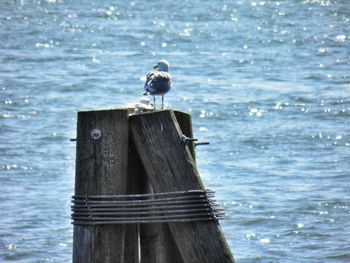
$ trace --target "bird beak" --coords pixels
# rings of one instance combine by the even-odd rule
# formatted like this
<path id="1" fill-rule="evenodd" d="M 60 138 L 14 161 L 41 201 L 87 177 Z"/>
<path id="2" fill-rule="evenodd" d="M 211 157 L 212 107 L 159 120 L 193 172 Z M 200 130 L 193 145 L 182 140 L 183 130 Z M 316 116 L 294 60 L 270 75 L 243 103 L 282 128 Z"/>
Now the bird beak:
<path id="1" fill-rule="evenodd" d="M 153 67 L 153 69 L 157 69 L 158 68 L 158 64 L 155 64 Z"/>

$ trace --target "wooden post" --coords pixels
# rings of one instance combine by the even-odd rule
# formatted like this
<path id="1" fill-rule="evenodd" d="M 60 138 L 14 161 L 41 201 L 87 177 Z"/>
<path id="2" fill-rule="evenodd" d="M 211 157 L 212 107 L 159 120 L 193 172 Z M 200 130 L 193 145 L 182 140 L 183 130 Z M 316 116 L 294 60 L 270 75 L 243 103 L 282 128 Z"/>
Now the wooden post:
<path id="1" fill-rule="evenodd" d="M 152 223 L 154 224 L 128 225 L 126 226 L 124 256 L 124 263 L 137 262 L 138 254 L 138 248 L 140 248 L 140 253 L 141 263 L 184 263 L 178 251 L 176 244 L 173 239 L 168 225 L 166 224 Z M 145 193 L 152 193 L 153 190 L 148 180 L 139 156 L 135 148 L 133 140 L 129 139 L 128 168 L 128 194 Z M 186 136 L 193 137 L 192 129 L 191 116 L 183 112 L 175 111 L 176 118 L 178 119 L 181 129 Z M 194 146 L 192 142 L 189 147 L 194 156 Z M 139 232 L 140 244 L 136 238 L 136 234 Z"/>
<path id="2" fill-rule="evenodd" d="M 110 110 L 106 111 L 78 112 L 76 170 L 75 195 L 107 195 L 126 194 L 128 137 L 128 110 Z M 74 228 L 73 247 L 73 263 L 102 263 L 123 262 L 124 254 L 124 225 L 79 226 L 75 224 Z"/>
<path id="3" fill-rule="evenodd" d="M 170 230 L 168 224 L 159 224 L 159 233 L 161 244 L 162 250 L 162 254 L 163 254 L 161 263 L 165 262 L 168 263 L 185 263 L 182 258 L 179 252 Z M 179 111 L 173 111 L 179 124 L 181 130 L 184 135 L 191 138 L 193 137 L 192 124 L 192 120 L 190 115 L 186 113 Z M 194 143 L 192 142 L 187 145 L 194 159 L 195 153 Z"/>
<path id="4" fill-rule="evenodd" d="M 180 255 L 175 242 L 172 237 L 168 224 L 142 224 L 140 229 L 141 249 L 141 263 L 185 263 L 182 259 Z M 184 134 L 189 137 L 193 137 L 192 128 L 191 116 L 186 113 L 178 111 L 174 111 L 175 115 L 179 123 L 181 129 Z M 143 170 L 143 175 L 142 179 L 143 183 L 140 184 L 145 186 L 144 193 L 149 193 L 153 192 L 153 188 L 149 185 L 149 181 L 146 176 L 146 172 Z M 193 157 L 194 155 L 194 144 L 190 142 L 189 147 Z"/>
<path id="5" fill-rule="evenodd" d="M 141 263 L 184 263 L 179 255 L 176 245 L 171 236 L 170 231 L 167 224 L 155 223 L 150 224 L 140 224 L 140 237 Z M 138 168 L 138 176 L 140 188 L 140 193 L 153 193 L 152 185 L 151 187 L 145 171 L 137 153 L 135 148 L 133 152 L 135 157 L 134 159 L 133 166 Z M 131 170 L 127 171 L 130 173 Z"/>
<path id="6" fill-rule="evenodd" d="M 173 111 L 169 110 L 132 116 L 130 119 L 130 125 L 132 136 L 146 172 L 149 179 L 155 192 L 167 192 L 200 189 L 204 189 L 191 153 L 188 147 L 181 140 L 182 133 Z M 169 223 L 169 228 L 181 256 L 183 262 L 204 263 L 232 263 L 234 260 L 227 243 L 224 237 L 218 222 L 194 222 L 192 223 Z"/>

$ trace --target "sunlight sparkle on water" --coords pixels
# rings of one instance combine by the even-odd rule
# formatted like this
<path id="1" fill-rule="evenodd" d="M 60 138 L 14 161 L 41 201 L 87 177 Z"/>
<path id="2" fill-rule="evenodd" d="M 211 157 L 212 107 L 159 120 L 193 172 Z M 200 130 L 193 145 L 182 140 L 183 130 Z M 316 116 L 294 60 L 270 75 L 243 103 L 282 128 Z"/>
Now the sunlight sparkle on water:
<path id="1" fill-rule="evenodd" d="M 335 39 L 336 42 L 345 42 L 346 38 L 346 35 L 337 35 Z"/>
<path id="2" fill-rule="evenodd" d="M 260 243 L 265 244 L 266 244 L 270 243 L 270 239 L 264 238 L 262 239 L 260 239 Z"/>

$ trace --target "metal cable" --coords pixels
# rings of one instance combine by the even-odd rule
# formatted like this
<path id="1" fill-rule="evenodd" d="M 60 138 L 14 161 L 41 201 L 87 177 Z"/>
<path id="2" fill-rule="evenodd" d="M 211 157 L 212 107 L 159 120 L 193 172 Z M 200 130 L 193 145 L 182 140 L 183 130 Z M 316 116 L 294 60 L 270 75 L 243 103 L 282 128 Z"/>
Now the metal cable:
<path id="1" fill-rule="evenodd" d="M 86 196 L 80 195 L 72 196 L 72 223 L 75 225 L 91 225 L 114 224 L 129 224 L 152 223 L 187 222 L 198 221 L 216 221 L 223 218 L 224 213 L 214 198 L 214 191 L 210 190 L 192 190 L 188 191 L 183 191 L 163 193 L 128 195 L 116 195 Z"/>

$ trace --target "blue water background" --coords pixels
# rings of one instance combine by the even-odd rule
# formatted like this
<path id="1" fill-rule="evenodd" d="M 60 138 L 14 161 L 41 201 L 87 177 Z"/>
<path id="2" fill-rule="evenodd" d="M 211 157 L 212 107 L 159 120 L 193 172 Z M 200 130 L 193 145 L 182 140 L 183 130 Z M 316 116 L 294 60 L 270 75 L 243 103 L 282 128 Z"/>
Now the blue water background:
<path id="1" fill-rule="evenodd" d="M 75 143 L 68 140 L 76 136 L 76 111 L 123 107 L 140 99 L 144 76 L 154 63 L 163 58 L 170 61 L 174 88 L 166 97 L 166 107 L 184 111 L 192 114 L 195 136 L 201 140 L 210 141 L 210 145 L 197 148 L 198 167 L 205 186 L 217 190 L 217 197 L 228 215 L 221 225 L 237 262 L 350 262 L 350 2 L 345 0 L 186 1 L 174 0 L 152 1 L 26 1 L 1 0 L 0 5 L 0 262 L 70 262 L 72 250 L 72 226 L 70 222 L 70 198 L 74 190 L 75 156 Z"/>

